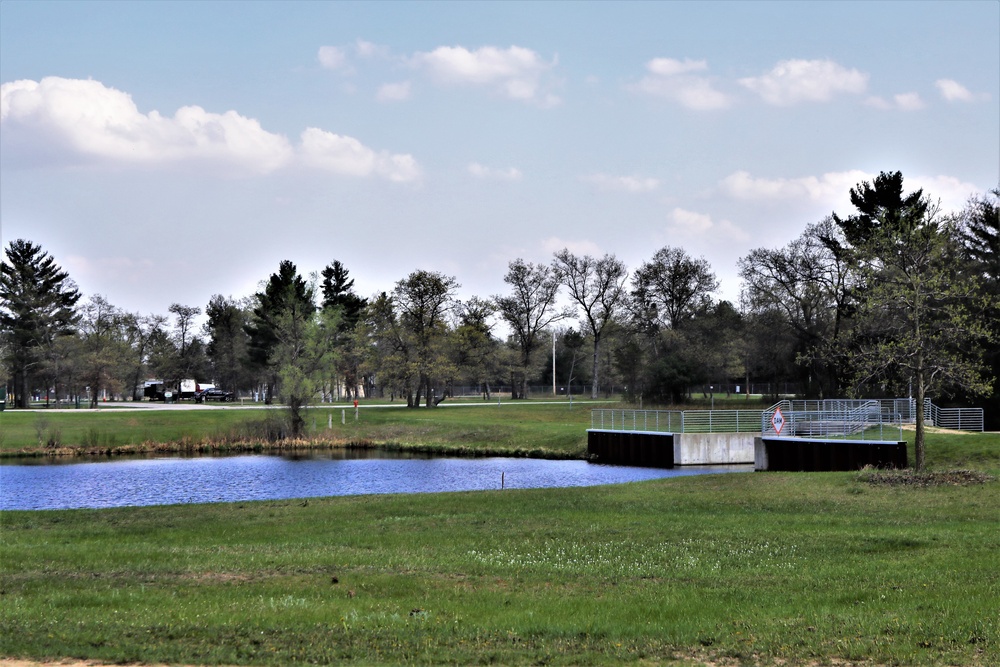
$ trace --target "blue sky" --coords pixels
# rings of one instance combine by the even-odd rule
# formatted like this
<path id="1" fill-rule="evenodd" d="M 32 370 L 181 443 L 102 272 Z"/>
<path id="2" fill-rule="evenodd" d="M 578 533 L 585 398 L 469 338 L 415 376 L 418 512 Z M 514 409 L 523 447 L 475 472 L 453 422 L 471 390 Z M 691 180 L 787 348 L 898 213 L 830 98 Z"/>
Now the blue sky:
<path id="1" fill-rule="evenodd" d="M 440 271 L 458 278 L 462 298 L 503 293 L 507 263 L 516 258 L 545 263 L 561 248 L 588 254 L 614 253 L 633 269 L 667 244 L 706 258 L 722 283 L 719 298 L 738 298 L 737 260 L 754 248 L 783 246 L 832 211 L 849 214 L 848 188 L 883 171 L 902 171 L 909 190 L 921 187 L 950 211 L 1000 182 L 1000 2 L 405 3 L 0 2 L 0 220 L 3 242 L 28 237 L 53 254 L 87 294 L 100 294 L 129 311 L 165 313 L 171 302 L 204 307 L 212 293 L 246 297 L 287 258 L 306 274 L 339 259 L 350 269 L 362 296 L 387 289 L 416 268 Z"/>

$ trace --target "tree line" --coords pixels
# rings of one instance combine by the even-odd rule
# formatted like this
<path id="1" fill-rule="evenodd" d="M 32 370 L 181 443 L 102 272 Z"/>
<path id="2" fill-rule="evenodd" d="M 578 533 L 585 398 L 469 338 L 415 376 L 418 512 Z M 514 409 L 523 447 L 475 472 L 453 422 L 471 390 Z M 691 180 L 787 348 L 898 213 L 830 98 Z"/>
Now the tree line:
<path id="1" fill-rule="evenodd" d="M 791 382 L 809 399 L 855 395 L 976 398 L 995 407 L 1000 360 L 998 227 L 1000 190 L 972 198 L 960 212 L 944 214 L 922 190 L 905 193 L 901 173 L 885 173 L 850 190 L 854 213 L 842 218 L 835 214 L 809 226 L 784 248 L 757 248 L 738 261 L 743 287 L 738 304 L 714 298 L 720 285 L 709 263 L 677 247 L 665 246 L 631 272 L 614 254 L 597 257 L 561 250 L 547 264 L 512 260 L 504 277 L 505 293 L 460 301 L 456 277 L 420 269 L 395 282 L 393 289 L 362 298 L 344 264 L 334 260 L 317 274 L 303 275 L 291 261 L 282 261 L 257 292 L 241 299 L 214 294 L 204 308 L 205 324 L 195 327 L 203 308 L 174 303 L 165 315 L 126 312 L 97 295 L 84 299 L 68 274 L 39 246 L 22 238 L 9 243 L 0 275 L 0 371 L 15 405 L 26 407 L 34 395 L 52 399 L 84 394 L 92 404 L 104 393 L 139 399 L 144 378 L 193 378 L 239 392 L 257 391 L 268 402 L 279 399 L 290 408 L 294 430 L 302 426 L 302 408 L 315 400 L 378 396 L 404 400 L 408 406 L 436 406 L 457 385 L 475 385 L 486 399 L 502 385 L 516 398 L 526 398 L 529 385 L 553 385 L 552 338 L 556 338 L 554 372 L 557 385 L 589 384 L 592 397 L 613 389 L 631 400 L 658 404 L 681 403 L 697 386 Z"/>

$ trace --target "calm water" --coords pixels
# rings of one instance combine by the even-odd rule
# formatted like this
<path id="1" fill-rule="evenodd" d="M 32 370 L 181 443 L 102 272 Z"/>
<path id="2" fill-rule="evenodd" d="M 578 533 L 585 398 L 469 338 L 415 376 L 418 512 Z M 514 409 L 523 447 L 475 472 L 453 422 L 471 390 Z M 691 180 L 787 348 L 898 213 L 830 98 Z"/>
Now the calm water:
<path id="1" fill-rule="evenodd" d="M 341 495 L 433 492 L 500 489 L 502 476 L 504 488 L 528 488 L 585 486 L 620 483 L 686 475 L 753 470 L 751 466 L 685 467 L 671 470 L 589 464 L 582 461 L 555 461 L 509 458 L 371 458 L 371 453 L 359 453 L 360 458 L 344 458 L 342 454 L 295 457 L 256 455 L 226 457 L 156 458 L 56 464 L 29 462 L 0 465 L 0 509 L 64 509 L 283 499 Z"/>

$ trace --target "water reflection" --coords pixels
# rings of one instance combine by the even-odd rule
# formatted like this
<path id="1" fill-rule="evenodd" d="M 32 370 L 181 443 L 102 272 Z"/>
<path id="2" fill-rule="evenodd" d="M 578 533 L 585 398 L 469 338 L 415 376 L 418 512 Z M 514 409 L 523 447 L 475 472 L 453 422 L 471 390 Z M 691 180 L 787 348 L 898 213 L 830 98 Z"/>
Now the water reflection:
<path id="1" fill-rule="evenodd" d="M 554 461 L 512 458 L 445 458 L 365 450 L 335 451 L 284 456 L 254 455 L 218 457 L 141 457 L 52 465 L 26 460 L 0 466 L 0 509 L 65 509 L 284 499 L 339 495 L 443 492 L 508 488 L 528 488 L 585 486 L 620 483 L 695 474 L 752 470 L 752 466 L 683 467 L 671 470 L 589 464 L 582 461 Z"/>

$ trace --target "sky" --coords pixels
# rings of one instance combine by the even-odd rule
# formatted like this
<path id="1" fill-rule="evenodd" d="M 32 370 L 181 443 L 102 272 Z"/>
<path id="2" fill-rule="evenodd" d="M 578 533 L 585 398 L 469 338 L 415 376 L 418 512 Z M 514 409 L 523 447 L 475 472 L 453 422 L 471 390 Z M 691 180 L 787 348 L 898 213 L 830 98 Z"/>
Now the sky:
<path id="1" fill-rule="evenodd" d="M 0 242 L 28 238 L 52 255 L 87 296 L 99 294 L 126 311 L 165 314 L 172 303 L 204 307 L 212 295 L 248 297 L 287 259 L 305 276 L 339 260 L 348 268 L 362 297 L 388 290 L 417 268 L 456 277 L 461 299 L 505 294 L 503 278 L 512 259 L 546 264 L 563 247 L 579 255 L 615 254 L 633 271 L 666 245 L 706 259 L 722 284 L 716 298 L 739 298 L 738 260 L 755 248 L 784 246 L 831 213 L 850 215 L 849 189 L 883 171 L 902 171 L 907 192 L 920 188 L 949 212 L 1000 184 L 1000 2 L 903 2 L 205 2 L 61 2 L 1 0 L 0 13 Z"/>

